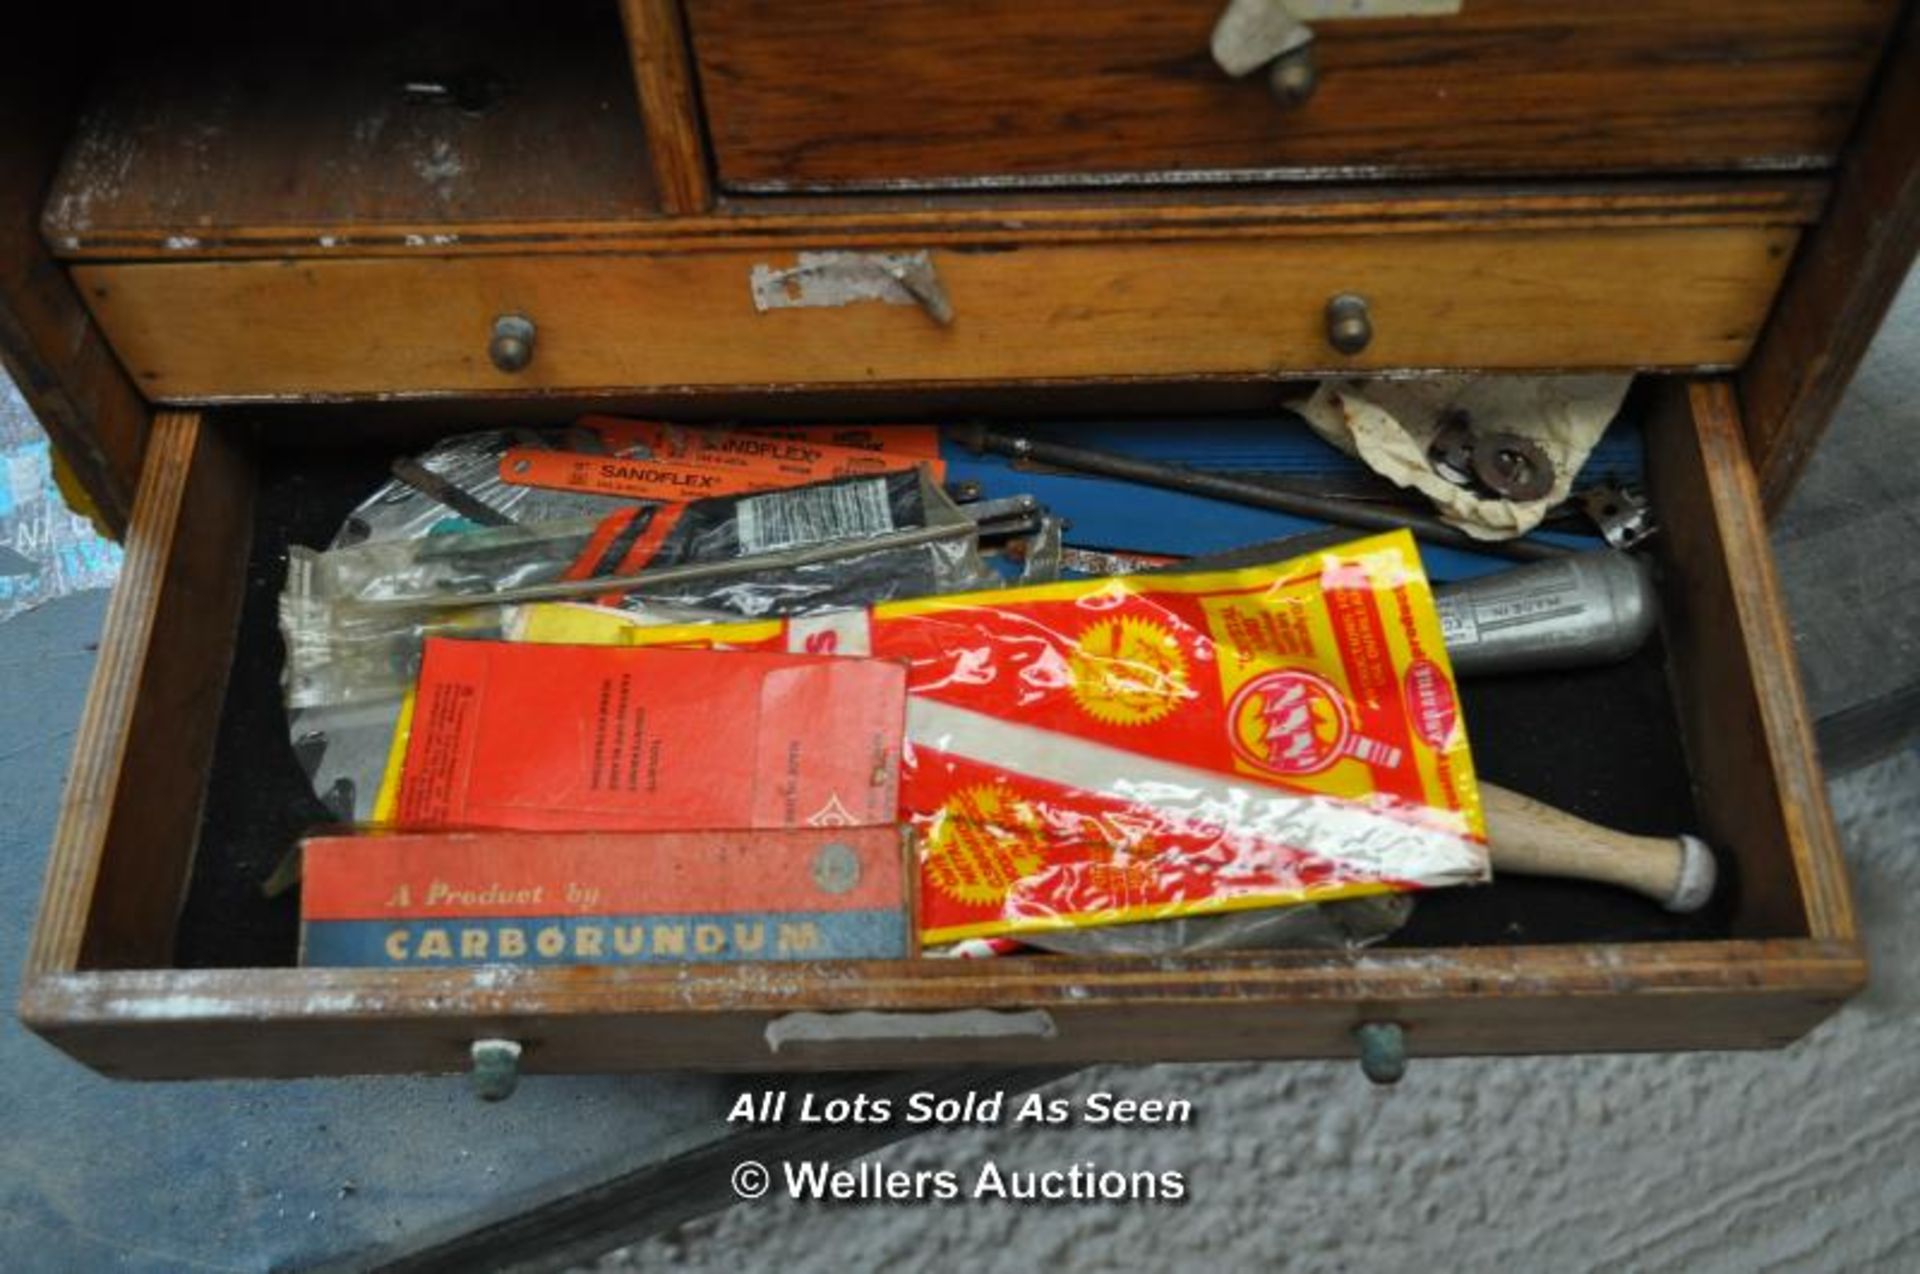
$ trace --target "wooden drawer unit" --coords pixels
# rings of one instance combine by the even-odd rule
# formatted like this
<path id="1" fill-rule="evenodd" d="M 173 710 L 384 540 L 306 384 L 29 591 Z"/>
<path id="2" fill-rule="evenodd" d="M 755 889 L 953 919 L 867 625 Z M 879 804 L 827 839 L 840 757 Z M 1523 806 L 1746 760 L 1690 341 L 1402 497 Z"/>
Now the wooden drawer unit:
<path id="1" fill-rule="evenodd" d="M 1204 5 L 1006 6 L 981 22 L 945 5 L 690 6 L 691 52 L 670 3 L 626 3 L 646 126 L 631 111 L 610 4 L 565 3 L 527 39 L 508 5 L 481 4 L 451 33 L 419 4 L 394 19 L 296 31 L 329 54 L 325 83 L 313 80 L 311 52 L 266 15 L 189 40 L 163 30 L 160 70 L 130 53 L 93 95 L 46 199 L 40 228 L 142 396 L 158 401 L 619 391 L 622 387 L 940 383 L 1434 369 L 1731 369 L 1747 357 L 1804 227 L 1817 219 L 1829 183 L 1818 173 L 1498 186 L 1339 185 L 1133 192 L 713 200 L 709 169 L 728 181 L 731 129 L 766 138 L 804 113 L 769 107 L 775 122 L 744 125 L 729 95 L 787 81 L 710 64 L 733 45 L 791 38 L 794 55 L 827 59 L 809 88 L 885 97 L 809 118 L 912 120 L 911 108 L 873 78 L 829 72 L 833 55 L 939 61 L 897 46 L 886 23 L 919 21 L 985 95 L 1031 76 L 1003 60 L 1038 55 L 1028 27 L 1071 19 L 1106 39 L 1175 40 L 1164 21 L 1206 19 Z M 1644 51 L 1657 29 L 1690 55 L 1634 63 L 1739 108 L 1737 137 L 1761 147 L 1775 118 L 1821 119 L 1819 143 L 1726 160 L 1604 74 L 1610 110 L 1631 102 L 1694 168 L 1823 167 L 1844 131 L 1889 12 L 1886 3 L 1765 6 L 1739 17 L 1693 0 L 1654 10 L 1525 5 L 1523 15 L 1490 0 L 1451 18 L 1348 23 L 1369 40 L 1412 40 L 1412 62 L 1480 78 L 1501 57 L 1556 85 L 1561 72 L 1543 50 L 1611 41 Z M 936 324 L 908 306 L 869 303 L 763 308 L 752 279 L 824 253 L 925 254 L 952 315 Z M 992 128 L 996 148 L 1048 139 L 1098 173 L 1107 141 L 1132 164 L 1163 165 L 1136 137 L 1056 119 L 1042 129 Z M 1364 350 L 1339 351 L 1327 341 L 1325 306 L 1342 293 L 1368 301 L 1374 333 Z M 530 318 L 538 333 L 531 363 L 504 373 L 487 356 L 492 325 L 506 314 Z M 1156 121 L 1188 118 L 1122 76 L 1105 90 Z M 1222 128 L 1211 110 L 1166 145 L 1191 158 Z M 1739 74 L 1739 89 L 1695 73 L 1763 56 L 1766 75 Z M 979 58 L 966 42 L 988 29 L 1006 33 L 1001 60 Z M 1151 61 L 1106 50 L 1095 68 L 1138 67 L 1152 82 Z M 1514 111 L 1509 87 L 1485 90 L 1509 117 L 1545 121 L 1542 110 Z M 1461 23 L 1471 50 L 1423 44 Z M 1331 142 L 1364 147 L 1368 130 L 1337 129 Z M 1467 141 L 1475 128 L 1435 118 L 1434 128 Z M 1763 90 L 1778 95 L 1779 116 L 1745 98 Z M 909 152 L 933 160 L 940 147 L 912 136 Z M 1563 137 L 1533 154 L 1576 154 Z M 1355 151 L 1348 177 L 1377 159 Z M 1844 107 L 1824 95 L 1844 77 Z M 1660 169 L 1644 157 L 1614 168 Z"/>
<path id="2" fill-rule="evenodd" d="M 227 688 L 228 712 L 273 712 L 277 680 L 231 680 L 253 517 L 264 516 L 251 442 L 233 420 L 184 412 L 159 417 L 77 751 L 22 1008 L 25 1020 L 64 1048 L 109 1073 L 135 1076 L 276 1075 L 460 1069 L 475 1039 L 501 1036 L 523 1044 L 528 1071 L 588 1071 L 667 1067 L 742 1068 L 1349 1055 L 1360 1022 L 1400 1023 L 1415 1054 L 1754 1046 L 1781 1043 L 1807 1029 L 1859 985 L 1864 974 L 1843 869 L 1809 739 L 1753 477 L 1725 382 L 1662 383 L 1648 423 L 1650 477 L 1669 529 L 1661 541 L 1668 669 L 1701 828 L 1728 856 L 1735 888 L 1712 936 L 1647 943 L 1626 940 L 1132 960 L 1067 958 L 759 966 L 374 971 L 173 967 L 183 898 L 195 856 L 223 852 L 216 838 L 241 834 L 219 806 L 243 798 L 232 780 L 209 791 L 206 776 Z M 799 1014 L 881 1014 L 838 1020 L 833 1040 L 773 1045 Z M 956 1037 L 944 1014 L 991 1011 Z M 266 783 L 257 757 L 243 783 Z"/>
<path id="3" fill-rule="evenodd" d="M 1789 488 L 1920 241 L 1920 9 L 1883 0 L 1670 0 L 1609 8 L 1547 0 L 1465 0 L 1458 13 L 1320 23 L 1318 92 L 1290 107 L 1211 64 L 1212 3 L 1001 4 L 580 0 L 534 22 L 509 5 L 400 5 L 390 21 L 308 23 L 303 10 L 198 11 L 135 29 L 84 100 L 75 27 L 24 42 L 0 93 L 16 145 L 0 150 L 0 351 L 127 551 L 81 727 L 20 1004 L 28 1025 L 105 1073 L 162 1079 L 462 1070 L 476 1040 L 516 1040 L 530 1072 L 1353 1056 L 1357 1026 L 1397 1023 L 1413 1055 L 1777 1046 L 1805 1032 L 1863 984 L 1864 961 L 1769 553 L 1763 511 Z M 1721 851 L 1722 901 L 1684 924 L 1641 902 L 1520 880 L 1432 893 L 1399 939 L 1368 951 L 733 966 L 302 970 L 287 935 L 242 933 L 265 870 L 236 871 L 236 844 L 283 853 L 301 827 L 287 802 L 273 612 L 286 543 L 330 536 L 349 482 L 438 436 L 487 425 L 560 423 L 586 408 L 695 419 L 1096 420 L 1154 411 L 1190 420 L 1272 407 L 1281 383 L 1332 372 L 1639 370 L 1664 629 L 1625 690 L 1487 710 L 1534 726 L 1475 737 L 1488 779 L 1531 762 L 1538 795 L 1630 829 L 1671 830 L 1675 811 Z M 815 301 L 777 275 L 817 254 L 851 254 L 907 290 Z M 1655 724 L 1647 743 L 1588 744 L 1582 706 Z M 1364 298 L 1368 340 L 1328 325 L 1331 297 Z M 533 323 L 531 358 L 493 340 L 501 316 Z M 1554 749 L 1623 759 L 1603 771 Z"/>
<path id="4" fill-rule="evenodd" d="M 1898 6 L 1891 1 L 1678 0 L 1606 5 L 1574 0 L 1365 0 L 1335 5 L 1293 0 L 1298 16 L 1312 18 L 1318 87 L 1305 102 L 1279 101 L 1260 72 L 1233 80 L 1210 57 L 1209 40 L 1223 0 L 1101 0 L 1071 5 L 1014 0 L 958 5 L 932 0 L 837 0 L 830 4 L 785 4 L 767 0 L 690 0 L 686 7 L 720 185 L 738 191 L 855 190 L 955 187 L 1824 168 L 1836 157 Z M 1319 21 L 1325 12 L 1416 14 Z"/>

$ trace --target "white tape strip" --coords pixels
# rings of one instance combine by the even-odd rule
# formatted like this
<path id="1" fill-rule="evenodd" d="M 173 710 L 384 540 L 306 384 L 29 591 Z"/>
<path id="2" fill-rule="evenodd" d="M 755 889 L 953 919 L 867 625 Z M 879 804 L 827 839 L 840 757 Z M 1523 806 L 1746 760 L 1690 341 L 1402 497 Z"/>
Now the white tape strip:
<path id="1" fill-rule="evenodd" d="M 1226 827 L 1319 856 L 1355 872 L 1436 886 L 1483 881 L 1490 877 L 1485 847 L 1454 834 L 1371 811 L 1356 802 L 1298 794 L 1028 726 L 911 695 L 908 702 L 907 735 L 913 745 L 967 758 L 1050 783 L 1159 808 L 1196 823 Z"/>
<path id="2" fill-rule="evenodd" d="M 764 1034 L 770 1050 L 776 1054 L 792 1046 L 883 1041 L 901 1042 L 1020 1038 L 1053 1039 L 1058 1033 L 1052 1014 L 1041 1010 L 1009 1011 L 963 1010 L 927 1013 L 860 1011 L 841 1013 L 802 1012 L 788 1013 L 768 1023 Z"/>
<path id="3" fill-rule="evenodd" d="M 907 306 L 923 304 L 904 280 L 920 275 L 933 279 L 933 267 L 928 252 L 872 253 L 845 251 L 799 252 L 793 265 L 782 267 L 764 263 L 754 264 L 750 272 L 750 289 L 755 307 L 759 312 L 792 308 L 835 308 L 865 301 Z"/>

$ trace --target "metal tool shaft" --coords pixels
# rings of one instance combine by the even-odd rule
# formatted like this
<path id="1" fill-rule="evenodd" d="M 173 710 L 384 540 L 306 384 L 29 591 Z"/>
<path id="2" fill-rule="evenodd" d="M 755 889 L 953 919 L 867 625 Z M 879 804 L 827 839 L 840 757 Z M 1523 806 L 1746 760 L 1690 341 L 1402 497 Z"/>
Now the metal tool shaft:
<path id="1" fill-rule="evenodd" d="M 971 449 L 1080 472 L 1124 480 L 1238 504 L 1370 530 L 1387 531 L 1405 529 L 1425 543 L 1531 561 L 1555 559 L 1569 555 L 1570 549 L 1523 539 L 1492 541 L 1476 539 L 1430 515 L 1382 509 L 1308 493 L 1277 488 L 1260 482 L 1083 447 L 1006 434 L 983 428 L 970 428 L 956 435 Z"/>
<path id="2" fill-rule="evenodd" d="M 771 551 L 712 562 L 700 562 L 648 569 L 631 575 L 564 580 L 472 594 L 442 593 L 359 602 L 357 607 L 370 612 L 399 612 L 571 600 L 582 597 L 745 576 L 768 570 L 797 568 L 833 562 L 876 552 L 962 539 L 975 534 L 976 529 L 970 521 L 953 524 L 911 528 L 860 538 Z"/>

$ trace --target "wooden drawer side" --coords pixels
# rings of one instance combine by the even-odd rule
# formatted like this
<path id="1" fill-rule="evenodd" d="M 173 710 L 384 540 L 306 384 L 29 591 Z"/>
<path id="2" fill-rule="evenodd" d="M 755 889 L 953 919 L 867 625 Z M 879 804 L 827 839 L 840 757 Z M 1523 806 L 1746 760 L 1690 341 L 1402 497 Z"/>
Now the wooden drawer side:
<path id="1" fill-rule="evenodd" d="M 1663 528 L 1658 543 L 1669 611 L 1663 626 L 1676 670 L 1674 681 L 1706 833 L 1716 844 L 1739 846 L 1737 931 L 1754 934 L 1808 933 L 1817 938 L 1849 941 L 1857 937 L 1850 888 L 1807 713 L 1754 468 L 1750 461 L 1731 384 L 1716 380 L 1671 389 L 1647 430 L 1650 481 Z"/>
<path id="2" fill-rule="evenodd" d="M 252 511 L 250 474 L 232 442 L 193 413 L 157 414 L 137 494 L 122 572 L 108 609 L 91 687 L 78 730 L 37 925 L 26 966 L 28 977 L 72 969 L 162 967 L 170 961 L 174 920 L 187 880 L 239 606 Z"/>

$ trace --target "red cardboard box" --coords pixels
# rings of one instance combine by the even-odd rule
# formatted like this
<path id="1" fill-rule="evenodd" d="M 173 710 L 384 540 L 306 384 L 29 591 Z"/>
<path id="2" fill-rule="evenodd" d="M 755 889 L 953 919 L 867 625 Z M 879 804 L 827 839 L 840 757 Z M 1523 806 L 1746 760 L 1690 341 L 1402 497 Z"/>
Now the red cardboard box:
<path id="1" fill-rule="evenodd" d="M 898 662 L 773 653 L 745 655 L 688 650 L 561 646 L 429 638 L 408 726 L 394 822 L 407 828 L 476 827 L 540 830 L 659 830 L 879 825 L 895 823 L 906 672 Z"/>

